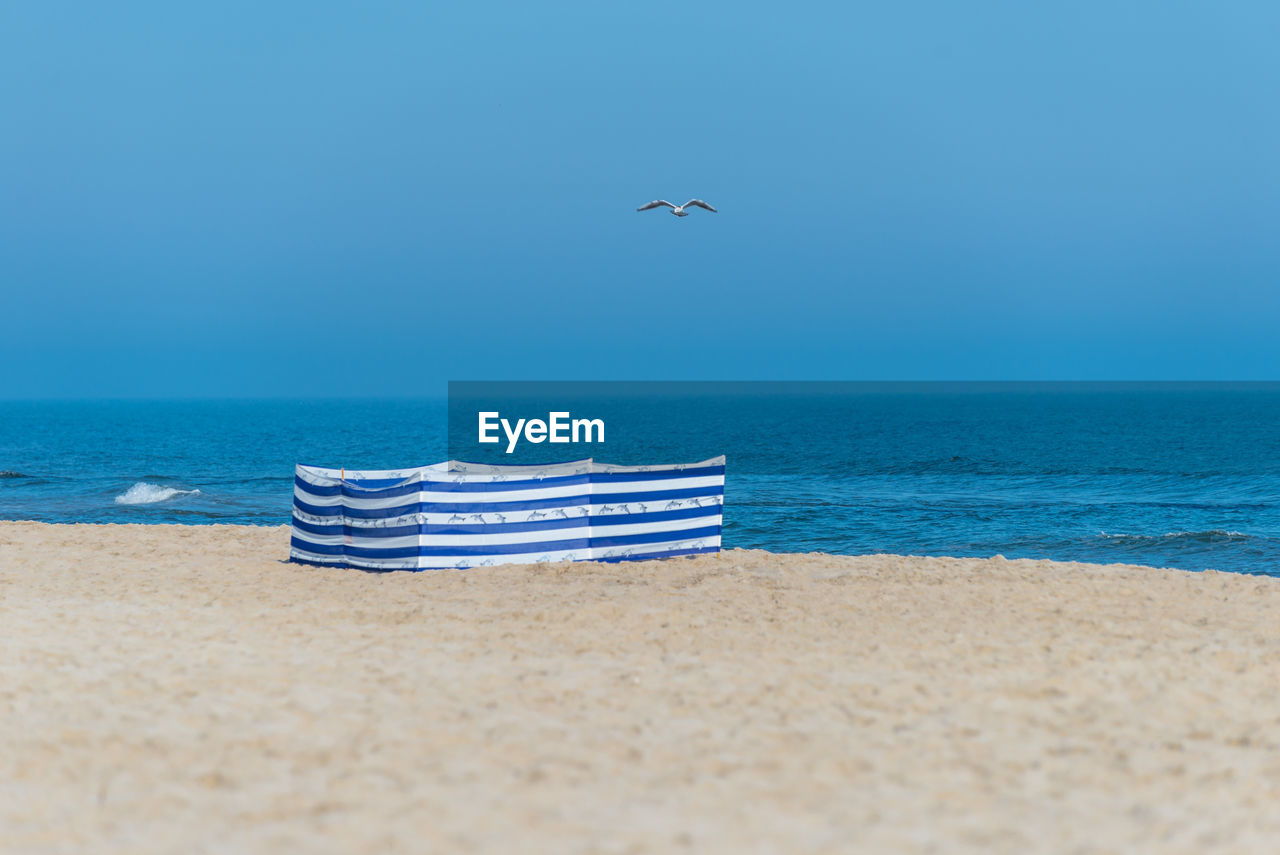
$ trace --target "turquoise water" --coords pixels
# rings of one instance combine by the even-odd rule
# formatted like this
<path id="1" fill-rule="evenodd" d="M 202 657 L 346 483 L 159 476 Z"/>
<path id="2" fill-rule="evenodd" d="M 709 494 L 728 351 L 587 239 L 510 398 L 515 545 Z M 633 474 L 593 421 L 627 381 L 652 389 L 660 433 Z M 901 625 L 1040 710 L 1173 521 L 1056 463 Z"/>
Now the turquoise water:
<path id="1" fill-rule="evenodd" d="M 862 385 L 839 394 L 726 398 L 692 430 L 588 451 L 609 462 L 663 462 L 727 454 L 724 545 L 790 551 L 1030 557 L 1280 574 L 1280 385 Z M 289 521 L 293 464 L 300 462 L 361 468 L 405 467 L 445 459 L 445 400 L 407 401 L 0 402 L 0 518 L 64 522 L 211 523 L 284 524 Z M 634 404 L 668 414 L 680 409 L 648 402 Z"/>

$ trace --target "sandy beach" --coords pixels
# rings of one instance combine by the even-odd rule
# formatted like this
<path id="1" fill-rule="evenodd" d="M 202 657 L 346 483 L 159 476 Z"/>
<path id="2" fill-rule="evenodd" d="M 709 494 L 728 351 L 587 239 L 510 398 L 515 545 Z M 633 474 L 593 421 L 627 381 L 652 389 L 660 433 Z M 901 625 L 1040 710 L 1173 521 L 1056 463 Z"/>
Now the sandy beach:
<path id="1" fill-rule="evenodd" d="M 0 852 L 575 852 L 590 853 L 937 852 L 941 853 L 1276 852 L 1280 845 L 1280 579 L 1239 575 L 1030 561 L 772 554 L 754 551 L 623 565 L 565 564 L 377 575 L 288 564 L 288 529 L 223 526 L 113 526 L 0 523 Z"/>

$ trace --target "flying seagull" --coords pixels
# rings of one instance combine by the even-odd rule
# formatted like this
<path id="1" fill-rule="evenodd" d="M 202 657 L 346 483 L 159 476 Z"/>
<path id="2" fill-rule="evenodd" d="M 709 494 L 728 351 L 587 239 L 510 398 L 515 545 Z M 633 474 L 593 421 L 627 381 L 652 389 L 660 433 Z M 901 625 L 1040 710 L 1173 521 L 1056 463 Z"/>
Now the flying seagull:
<path id="1" fill-rule="evenodd" d="M 684 210 L 691 206 L 700 207 L 716 214 L 716 209 L 702 200 L 698 199 L 692 199 L 682 205 L 678 206 L 664 200 L 656 200 L 640 207 L 636 211 L 644 211 L 659 207 L 665 206 L 672 209 L 672 214 L 678 217 L 683 217 L 688 216 L 688 211 Z"/>

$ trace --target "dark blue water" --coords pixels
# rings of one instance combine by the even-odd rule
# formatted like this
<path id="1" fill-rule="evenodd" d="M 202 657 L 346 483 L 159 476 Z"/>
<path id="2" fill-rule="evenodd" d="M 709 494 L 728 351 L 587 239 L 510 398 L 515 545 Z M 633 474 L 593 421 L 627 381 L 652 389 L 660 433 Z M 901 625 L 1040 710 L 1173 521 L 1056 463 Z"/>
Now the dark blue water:
<path id="1" fill-rule="evenodd" d="M 586 452 L 612 462 L 664 462 L 727 454 L 725 545 L 786 551 L 1030 557 L 1280 574 L 1280 385 L 888 385 L 852 386 L 836 394 L 735 395 L 716 402 L 690 429 L 647 434 L 643 443 Z M 417 401 L 0 402 L 0 518 L 68 522 L 288 523 L 293 467 L 296 462 L 364 468 L 405 467 L 446 458 L 444 400 Z M 681 402 L 642 402 L 656 425 L 680 420 Z"/>

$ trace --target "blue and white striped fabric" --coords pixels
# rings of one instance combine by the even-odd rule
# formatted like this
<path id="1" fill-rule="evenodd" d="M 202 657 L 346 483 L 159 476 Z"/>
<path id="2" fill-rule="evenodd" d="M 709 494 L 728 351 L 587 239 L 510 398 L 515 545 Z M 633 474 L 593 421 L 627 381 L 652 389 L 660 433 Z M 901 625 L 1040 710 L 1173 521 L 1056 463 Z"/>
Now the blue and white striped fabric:
<path id="1" fill-rule="evenodd" d="M 659 466 L 618 466 L 587 460 L 543 466 L 484 465 L 452 461 L 408 470 L 362 471 L 296 466 L 291 561 L 375 570 L 415 570 L 570 560 L 621 561 L 710 553 L 720 550 L 724 479 L 724 456 L 692 464 Z"/>

